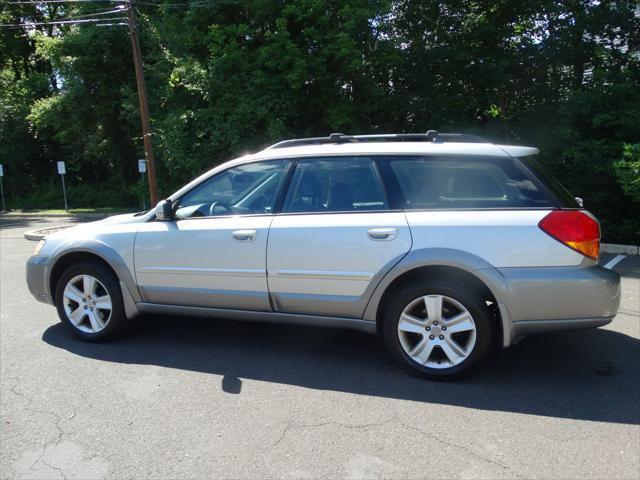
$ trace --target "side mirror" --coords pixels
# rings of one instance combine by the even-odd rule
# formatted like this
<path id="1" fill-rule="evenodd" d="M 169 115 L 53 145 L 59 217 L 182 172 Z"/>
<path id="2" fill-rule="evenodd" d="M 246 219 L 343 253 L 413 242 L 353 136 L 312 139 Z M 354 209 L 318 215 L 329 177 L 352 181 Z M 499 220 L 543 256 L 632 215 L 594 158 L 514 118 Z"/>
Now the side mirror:
<path id="1" fill-rule="evenodd" d="M 155 209 L 156 219 L 163 221 L 171 220 L 173 216 L 173 212 L 172 203 L 170 199 L 160 200 Z"/>

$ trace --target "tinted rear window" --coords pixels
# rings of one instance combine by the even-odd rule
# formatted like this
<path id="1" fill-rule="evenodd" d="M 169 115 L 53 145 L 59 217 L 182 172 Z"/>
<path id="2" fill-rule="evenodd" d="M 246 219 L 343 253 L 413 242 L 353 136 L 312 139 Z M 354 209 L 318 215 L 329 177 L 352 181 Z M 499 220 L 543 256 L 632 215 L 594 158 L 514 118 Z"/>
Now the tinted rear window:
<path id="1" fill-rule="evenodd" d="M 546 169 L 532 157 L 527 157 L 522 159 L 523 163 L 539 178 L 544 182 L 546 187 L 555 195 L 563 208 L 579 208 L 574 196 Z"/>
<path id="2" fill-rule="evenodd" d="M 451 156 L 449 157 L 396 157 L 389 159 L 390 169 L 395 177 L 402 194 L 405 209 L 497 208 L 545 208 L 554 207 L 556 202 L 545 192 L 536 178 L 512 158 L 473 157 Z"/>

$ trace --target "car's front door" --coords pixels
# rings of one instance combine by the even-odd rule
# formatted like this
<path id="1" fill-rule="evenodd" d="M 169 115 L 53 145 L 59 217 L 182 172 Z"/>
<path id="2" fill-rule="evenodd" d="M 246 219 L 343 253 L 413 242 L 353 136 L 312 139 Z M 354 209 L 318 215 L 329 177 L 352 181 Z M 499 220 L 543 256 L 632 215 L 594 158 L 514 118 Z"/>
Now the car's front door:
<path id="1" fill-rule="evenodd" d="M 269 234 L 267 261 L 269 289 L 275 310 L 282 312 L 359 318 L 362 314 L 373 290 L 382 276 L 411 249 L 411 234 L 403 211 L 391 211 L 374 162 L 371 158 L 357 157 L 303 159 L 298 162 L 285 199 L 282 213 L 275 216 Z"/>
<path id="2" fill-rule="evenodd" d="M 288 161 L 278 160 L 245 164 L 231 168 L 206 180 L 179 199 L 174 219 L 170 221 L 154 221 L 144 224 L 138 233 L 135 241 L 134 260 L 137 280 L 144 301 L 151 303 L 264 311 L 271 311 L 266 280 L 266 250 L 269 228 L 273 218 L 273 207 Z"/>

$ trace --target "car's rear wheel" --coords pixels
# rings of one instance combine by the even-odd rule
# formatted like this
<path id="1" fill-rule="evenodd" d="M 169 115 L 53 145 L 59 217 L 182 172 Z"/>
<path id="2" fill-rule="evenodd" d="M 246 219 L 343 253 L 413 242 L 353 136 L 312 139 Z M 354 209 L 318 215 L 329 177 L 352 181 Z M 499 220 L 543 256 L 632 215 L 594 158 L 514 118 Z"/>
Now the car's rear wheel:
<path id="1" fill-rule="evenodd" d="M 387 306 L 383 320 L 383 334 L 386 345 L 392 356 L 414 373 L 433 378 L 445 378 L 460 374 L 476 364 L 485 357 L 490 350 L 495 330 L 490 311 L 483 296 L 478 292 L 464 285 L 442 279 L 422 281 L 417 284 L 407 284 L 398 290 Z"/>
<path id="2" fill-rule="evenodd" d="M 86 341 L 105 341 L 114 338 L 126 324 L 126 317 L 121 293 L 118 281 L 114 274 L 107 268 L 97 263 L 84 262 L 69 267 L 63 272 L 58 281 L 55 295 L 56 305 L 60 319 L 71 331 L 74 335 Z"/>

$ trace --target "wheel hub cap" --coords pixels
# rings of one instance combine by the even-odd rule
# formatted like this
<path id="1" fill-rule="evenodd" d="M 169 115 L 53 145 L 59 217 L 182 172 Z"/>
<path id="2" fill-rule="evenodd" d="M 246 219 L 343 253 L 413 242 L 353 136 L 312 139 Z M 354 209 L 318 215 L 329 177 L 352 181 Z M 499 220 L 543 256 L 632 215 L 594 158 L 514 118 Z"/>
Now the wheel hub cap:
<path id="1" fill-rule="evenodd" d="M 469 311 L 459 302 L 452 298 L 441 295 L 428 295 L 414 300 L 407 305 L 400 316 L 397 329 L 400 342 L 406 354 L 414 361 L 426 367 L 439 369 L 452 367 L 464 361 L 472 353 L 476 340 L 476 327 L 475 322 Z"/>
<path id="2" fill-rule="evenodd" d="M 68 319 L 73 326 L 79 330 L 86 333 L 97 333 L 103 330 L 109 322 L 112 310 L 112 301 L 108 292 L 102 283 L 94 277 L 87 275 L 78 275 L 70 280 L 65 287 L 63 294 L 64 309 Z"/>

